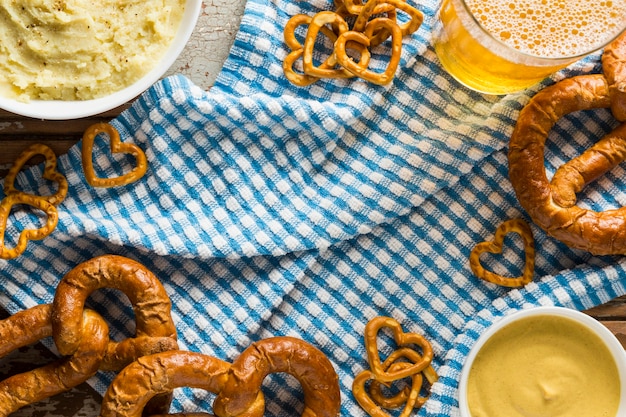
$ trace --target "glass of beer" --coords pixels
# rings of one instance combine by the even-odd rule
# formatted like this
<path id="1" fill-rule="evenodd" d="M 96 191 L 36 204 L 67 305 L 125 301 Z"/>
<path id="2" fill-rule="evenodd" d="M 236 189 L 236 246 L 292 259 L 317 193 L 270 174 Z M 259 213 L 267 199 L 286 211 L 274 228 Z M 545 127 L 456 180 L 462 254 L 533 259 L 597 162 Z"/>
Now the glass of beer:
<path id="1" fill-rule="evenodd" d="M 489 94 L 506 94 L 520 91 L 533 85 L 555 72 L 593 52 L 602 48 L 622 33 L 626 27 L 626 0 L 442 0 L 433 25 L 433 41 L 435 50 L 444 69 L 462 84 L 474 90 Z"/>

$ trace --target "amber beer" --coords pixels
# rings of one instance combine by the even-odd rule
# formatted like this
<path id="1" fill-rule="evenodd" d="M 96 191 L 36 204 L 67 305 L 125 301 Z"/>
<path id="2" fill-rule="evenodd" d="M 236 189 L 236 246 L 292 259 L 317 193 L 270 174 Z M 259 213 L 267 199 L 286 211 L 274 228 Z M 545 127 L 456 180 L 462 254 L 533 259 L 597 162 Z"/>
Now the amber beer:
<path id="1" fill-rule="evenodd" d="M 562 68 L 603 47 L 618 36 L 626 27 L 626 0 L 442 0 L 433 26 L 433 41 L 435 50 L 444 69 L 461 83 L 474 90 L 489 94 L 505 94 L 519 91 L 529 87 Z"/>

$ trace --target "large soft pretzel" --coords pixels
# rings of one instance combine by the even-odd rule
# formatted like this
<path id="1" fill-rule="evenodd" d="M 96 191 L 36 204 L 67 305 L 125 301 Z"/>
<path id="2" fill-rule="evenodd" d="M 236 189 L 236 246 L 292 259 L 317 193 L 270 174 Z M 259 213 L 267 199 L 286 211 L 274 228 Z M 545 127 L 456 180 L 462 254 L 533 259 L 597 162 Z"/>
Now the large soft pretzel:
<path id="1" fill-rule="evenodd" d="M 217 358 L 199 353 L 186 351 L 170 351 L 141 357 L 123 369 L 116 377 L 105 393 L 102 404 L 100 417 L 141 417 L 148 402 L 156 395 L 170 392 L 176 388 L 187 387 L 202 389 L 215 394 L 219 393 L 227 383 L 231 364 Z M 264 397 L 260 391 L 256 400 L 248 410 L 240 416 L 244 417 L 262 417 L 264 413 Z M 194 416 L 210 416 L 204 413 L 195 413 Z M 159 411 L 165 415 L 167 409 Z"/>
<path id="2" fill-rule="evenodd" d="M 77 346 L 72 355 L 34 370 L 14 375 L 0 382 L 0 416 L 5 417 L 17 410 L 27 405 L 66 391 L 84 382 L 97 372 L 101 361 L 105 354 L 108 342 L 108 327 L 105 322 L 95 311 L 85 310 L 82 314 L 82 332 L 85 336 L 77 341 Z M 4 356 L 14 350 L 29 345 L 52 335 L 51 314 L 51 307 L 48 303 L 19 312 L 0 322 L 0 357 Z"/>
<path id="3" fill-rule="evenodd" d="M 626 128 L 621 126 L 607 135 L 596 145 L 558 170 L 551 182 L 547 178 L 544 163 L 544 148 L 546 139 L 553 126 L 564 115 L 578 111 L 601 108 L 612 108 L 614 113 L 619 112 L 620 102 L 613 93 L 615 80 L 623 79 L 625 74 L 623 69 L 609 76 L 605 74 L 583 75 L 565 79 L 544 89 L 535 95 L 521 112 L 510 141 L 509 156 L 509 176 L 518 199 L 533 221 L 550 235 L 571 247 L 585 250 L 597 255 L 626 254 L 626 207 L 598 212 L 575 205 L 575 193 L 581 190 L 583 186 L 619 163 L 626 157 Z M 609 50 L 625 52 L 626 34 L 614 41 Z M 625 57 L 612 54 L 609 58 L 604 54 L 604 65 L 616 70 L 616 63 Z"/>
<path id="4" fill-rule="evenodd" d="M 232 363 L 227 382 L 214 401 L 213 410 L 217 417 L 232 417 L 239 416 L 254 403 L 261 389 L 263 381 L 268 374 L 282 372 L 288 373 L 295 377 L 301 384 L 304 394 L 304 409 L 301 416 L 312 417 L 335 417 L 339 415 L 340 407 L 340 394 L 338 377 L 330 361 L 320 350 L 302 340 L 290 337 L 274 337 L 255 342 L 249 347 Z"/>
<path id="5" fill-rule="evenodd" d="M 128 297 L 135 313 L 136 329 L 136 336 L 119 342 L 110 342 L 101 370 L 118 370 L 130 363 L 138 357 L 149 354 L 178 348 L 176 330 L 171 315 L 171 302 L 162 284 L 152 273 L 140 263 L 124 257 L 113 255 L 104 255 L 82 263 L 66 274 L 58 285 L 53 302 L 54 312 L 52 319 L 54 341 L 60 353 L 66 355 L 73 353 L 82 337 L 82 324 L 85 301 L 91 293 L 101 288 L 110 288 L 120 290 Z"/>

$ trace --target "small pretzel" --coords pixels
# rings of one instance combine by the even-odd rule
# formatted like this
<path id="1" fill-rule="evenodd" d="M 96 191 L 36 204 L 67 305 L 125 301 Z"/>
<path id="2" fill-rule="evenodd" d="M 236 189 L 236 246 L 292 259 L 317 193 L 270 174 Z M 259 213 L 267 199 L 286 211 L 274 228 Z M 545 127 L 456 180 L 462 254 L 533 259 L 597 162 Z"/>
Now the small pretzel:
<path id="1" fill-rule="evenodd" d="M 310 21 L 304 43 L 302 56 L 304 73 L 308 75 L 320 78 L 336 78 L 340 77 L 344 78 L 353 76 L 352 74 L 345 72 L 342 68 L 334 69 L 334 58 L 326 64 L 333 66 L 329 68 L 324 68 L 316 67 L 313 62 L 313 54 L 317 36 L 323 27 L 329 24 L 335 28 L 336 33 L 327 30 L 323 32 L 332 39 L 333 43 L 337 40 L 337 35 L 347 31 L 348 26 L 344 19 L 334 12 L 324 11 L 316 14 Z"/>
<path id="2" fill-rule="evenodd" d="M 605 47 L 602 57 L 603 72 L 608 80 L 611 99 L 611 109 L 613 114 L 616 119 L 622 122 L 626 121 L 626 31 L 621 36 Z"/>
<path id="3" fill-rule="evenodd" d="M 147 160 L 145 155 L 141 148 L 136 145 L 128 143 L 122 143 L 118 131 L 112 125 L 105 123 L 98 123 L 90 126 L 84 133 L 81 151 L 83 169 L 86 181 L 93 187 L 101 187 L 106 188 L 126 185 L 136 181 L 143 177 L 147 170 Z M 130 154 L 134 156 L 136 160 L 136 166 L 129 172 L 114 178 L 101 178 L 96 175 L 93 163 L 93 149 L 95 138 L 102 133 L 108 135 L 110 143 L 110 148 L 112 153 L 121 153 Z"/>
<path id="4" fill-rule="evenodd" d="M 144 409 L 147 403 L 157 395 L 167 393 L 177 388 L 186 387 L 202 389 L 215 394 L 220 393 L 228 381 L 228 373 L 231 367 L 229 363 L 207 355 L 191 352 L 175 350 L 141 357 L 123 369 L 116 377 L 108 388 L 103 398 L 100 417 L 140 417 L 144 415 L 156 416 L 154 413 L 144 414 Z M 259 392 L 251 407 L 239 416 L 243 417 L 262 417 L 265 409 L 263 393 Z M 194 416 L 210 416 L 204 413 L 195 413 Z M 156 412 L 166 413 L 167 409 Z"/>
<path id="5" fill-rule="evenodd" d="M 58 213 L 56 207 L 45 199 L 19 192 L 15 192 L 5 196 L 0 202 L 0 259 L 13 259 L 25 252 L 29 240 L 40 240 L 51 234 L 56 227 L 58 222 Z M 17 243 L 13 248 L 9 249 L 5 246 L 5 234 L 9 217 L 10 217 L 12 208 L 17 205 L 27 205 L 44 212 L 47 216 L 45 225 L 36 229 L 25 229 L 20 232 Z"/>
<path id="6" fill-rule="evenodd" d="M 381 386 L 385 384 L 372 377 L 372 381 L 370 387 L 370 396 L 372 400 L 382 408 L 393 409 L 401 407 L 410 403 L 413 408 L 419 408 L 425 404 L 427 397 L 420 397 L 419 393 L 422 387 L 424 375 L 430 385 L 437 381 L 438 377 L 431 364 L 430 365 L 423 371 L 410 377 L 414 379 L 414 385 L 411 387 L 406 387 L 395 395 L 391 397 L 387 397 L 382 394 Z M 393 371 L 396 369 L 407 368 L 413 363 L 421 361 L 421 355 L 412 349 L 408 348 L 400 348 L 389 355 L 383 364 L 383 369 Z M 410 362 L 397 362 L 401 358 L 405 358 Z"/>
<path id="7" fill-rule="evenodd" d="M 410 18 L 409 21 L 400 26 L 401 32 L 401 37 L 410 35 L 416 31 L 422 24 L 424 16 L 421 12 L 407 3 L 403 0 L 368 0 L 356 19 L 352 30 L 359 32 L 360 31 L 365 31 L 367 24 L 373 16 L 381 12 L 376 12 L 378 7 L 392 5 L 395 9 L 399 9 L 408 14 Z"/>
<path id="8" fill-rule="evenodd" d="M 108 342 L 108 327 L 104 321 L 96 312 L 89 310 L 83 312 L 82 331 L 85 336 L 77 344 L 77 348 L 71 356 L 28 372 L 14 375 L 0 382 L 0 416 L 6 417 L 15 411 L 25 406 L 66 391 L 86 381 L 98 372 L 98 367 L 105 353 Z M 2 357 L 12 351 L 52 335 L 51 316 L 51 306 L 46 303 L 18 313 L 0 322 L 1 345 L 0 350 Z"/>
<path id="9" fill-rule="evenodd" d="M 349 71 L 365 80 L 376 84 L 383 85 L 390 83 L 394 76 L 401 58 L 402 40 L 401 28 L 391 20 L 386 18 L 378 18 L 369 21 L 363 33 L 355 31 L 348 31 L 341 34 L 338 38 L 335 44 L 335 53 L 338 63 Z M 370 47 L 370 40 L 374 35 L 375 31 L 390 31 L 392 39 L 392 50 L 390 59 L 386 69 L 383 73 L 378 73 L 358 65 L 346 54 L 346 43 L 350 41 L 361 44 L 365 47 Z"/>
<path id="10" fill-rule="evenodd" d="M 488 282 L 502 286 L 511 287 L 518 287 L 523 286 L 532 281 L 535 263 L 535 253 L 534 240 L 531 228 L 526 222 L 521 219 L 512 219 L 502 223 L 496 230 L 494 240 L 490 242 L 482 242 L 478 244 L 472 249 L 469 259 L 470 267 L 473 273 L 479 278 Z M 485 270 L 480 261 L 480 254 L 487 252 L 495 254 L 502 253 L 504 237 L 510 233 L 517 233 L 522 239 L 524 243 L 525 257 L 525 267 L 522 275 L 518 277 L 507 277 Z"/>
<path id="11" fill-rule="evenodd" d="M 57 191 L 54 195 L 45 196 L 31 195 L 35 197 L 43 198 L 51 204 L 57 206 L 63 201 L 67 194 L 68 190 L 68 184 L 65 176 L 57 171 L 57 161 L 56 156 L 52 149 L 43 144 L 33 144 L 23 151 L 11 167 L 5 178 L 4 191 L 5 195 L 21 192 L 15 188 L 15 181 L 18 174 L 29 160 L 37 155 L 42 155 L 45 159 L 44 171 L 42 176 L 43 178 L 57 183 L 58 187 Z"/>
<path id="12" fill-rule="evenodd" d="M 335 0 L 335 6 L 339 9 L 343 6 L 347 12 L 352 15 L 357 15 L 361 14 L 364 8 L 369 7 L 368 12 L 370 14 L 380 14 L 388 12 L 394 9 L 394 5 L 393 5 L 388 2 L 378 2 L 372 7 L 368 6 L 374 1 L 372 0 L 366 0 L 366 4 L 364 5 L 362 0 L 347 0 L 339 1 Z"/>
<path id="13" fill-rule="evenodd" d="M 82 263 L 66 274 L 57 286 L 53 302 L 54 312 L 52 320 L 54 342 L 61 354 L 68 355 L 74 352 L 83 335 L 82 314 L 86 300 L 91 293 L 102 288 L 111 288 L 119 290 L 128 297 L 135 313 L 136 329 L 136 336 L 119 342 L 110 342 L 101 369 L 106 370 L 118 370 L 130 363 L 138 357 L 154 353 L 177 348 L 176 329 L 171 317 L 171 302 L 161 283 L 151 272 L 138 262 L 117 255 L 104 255 Z"/>
<path id="14" fill-rule="evenodd" d="M 399 322 L 393 318 L 380 316 L 369 321 L 365 328 L 365 346 L 371 370 L 377 380 L 381 382 L 389 382 L 408 377 L 421 372 L 430 365 L 433 358 L 432 346 L 424 337 L 416 333 L 405 333 L 402 328 Z M 421 359 L 417 361 L 407 368 L 395 371 L 386 370 L 381 362 L 378 345 L 378 333 L 383 328 L 389 328 L 392 332 L 395 343 L 400 347 L 413 344 L 421 348 L 422 352 Z"/>
<path id="15" fill-rule="evenodd" d="M 311 345 L 301 340 L 290 337 L 274 337 L 254 343 L 249 347 L 233 362 L 229 371 L 228 381 L 213 403 L 213 410 L 217 417 L 234 417 L 239 415 L 250 407 L 256 399 L 261 389 L 263 381 L 268 374 L 279 372 L 286 372 L 295 377 L 301 383 L 304 394 L 304 408 L 301 416 L 314 417 L 338 417 L 340 409 L 340 394 L 338 377 L 331 363 L 323 353 Z"/>

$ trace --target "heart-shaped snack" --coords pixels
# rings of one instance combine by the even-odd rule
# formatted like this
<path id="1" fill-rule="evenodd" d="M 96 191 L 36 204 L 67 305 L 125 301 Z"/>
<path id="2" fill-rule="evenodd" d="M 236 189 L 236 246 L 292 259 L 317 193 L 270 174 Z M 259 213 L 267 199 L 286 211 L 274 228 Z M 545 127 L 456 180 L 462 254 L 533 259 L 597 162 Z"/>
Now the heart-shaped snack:
<path id="1" fill-rule="evenodd" d="M 82 153 L 82 161 L 85 178 L 88 183 L 94 187 L 98 187 L 107 188 L 126 185 L 136 181 L 142 177 L 147 172 L 147 159 L 143 151 L 137 145 L 121 142 L 119 132 L 111 125 L 107 123 L 96 123 L 88 128 L 83 134 Z M 136 161 L 136 167 L 129 172 L 120 176 L 111 178 L 101 178 L 96 175 L 93 164 L 93 149 L 95 138 L 102 133 L 108 135 L 110 143 L 110 148 L 112 153 L 118 153 L 129 154 L 135 157 Z"/>
<path id="2" fill-rule="evenodd" d="M 351 30 L 340 34 L 335 44 L 335 55 L 339 64 L 350 72 L 367 81 L 380 85 L 384 85 L 388 84 L 392 81 L 400 62 L 402 49 L 402 33 L 400 27 L 393 20 L 386 18 L 377 18 L 368 22 L 363 32 Z M 346 49 L 348 42 L 360 44 L 365 48 L 369 47 L 372 39 L 376 34 L 382 31 L 391 33 L 391 55 L 385 71 L 381 73 L 373 71 L 357 63 L 347 54 Z"/>
<path id="3" fill-rule="evenodd" d="M 496 229 L 494 240 L 490 242 L 486 241 L 478 244 L 472 249 L 469 259 L 470 267 L 473 273 L 479 278 L 488 282 L 502 286 L 509 287 L 519 287 L 527 284 L 532 281 L 535 263 L 535 253 L 534 240 L 531 228 L 523 219 L 512 219 L 504 222 Z M 487 252 L 494 254 L 502 254 L 504 237 L 510 233 L 516 233 L 523 239 L 525 254 L 525 267 L 522 275 L 518 277 L 506 277 L 484 269 L 480 261 L 480 257 L 482 253 Z"/>
<path id="4" fill-rule="evenodd" d="M 38 240 L 50 235 L 55 228 L 58 222 L 58 213 L 56 207 L 43 198 L 26 194 L 27 193 L 17 192 L 5 196 L 0 203 L 0 259 L 12 259 L 22 254 L 25 250 L 29 240 Z M 5 247 L 5 236 L 8 220 L 10 216 L 12 208 L 17 205 L 27 205 L 44 212 L 47 216 L 46 224 L 38 229 L 25 229 L 21 231 L 16 245 L 11 249 Z"/>
<path id="5" fill-rule="evenodd" d="M 430 365 L 433 358 L 433 352 L 431 344 L 422 336 L 416 333 L 405 333 L 397 320 L 389 317 L 380 316 L 369 321 L 365 328 L 365 349 L 368 356 L 368 360 L 372 372 L 378 381 L 383 382 L 389 382 L 408 377 L 421 372 Z M 391 330 L 394 341 L 399 348 L 413 345 L 419 347 L 422 351 L 421 358 L 409 367 L 393 371 L 386 370 L 380 358 L 378 343 L 378 337 L 379 331 L 383 328 L 387 328 Z"/>
<path id="6" fill-rule="evenodd" d="M 33 144 L 23 151 L 10 168 L 5 179 L 4 190 L 5 195 L 13 194 L 23 192 L 16 189 L 15 184 L 16 178 L 18 174 L 23 168 L 26 163 L 35 156 L 40 155 L 45 158 L 44 165 L 44 170 L 42 176 L 45 179 L 57 183 L 57 189 L 56 193 L 46 196 L 24 193 L 35 198 L 42 198 L 52 205 L 57 206 L 65 199 L 68 191 L 68 183 L 64 175 L 57 171 L 57 161 L 56 156 L 53 150 L 44 144 Z"/>

